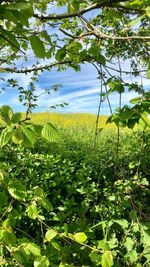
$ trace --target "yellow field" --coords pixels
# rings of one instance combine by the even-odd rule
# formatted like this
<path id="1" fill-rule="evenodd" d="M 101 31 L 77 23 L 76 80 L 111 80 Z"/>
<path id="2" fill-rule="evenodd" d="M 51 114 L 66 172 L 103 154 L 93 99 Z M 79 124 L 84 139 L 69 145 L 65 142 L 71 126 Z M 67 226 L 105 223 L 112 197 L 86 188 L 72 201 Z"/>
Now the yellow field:
<path id="1" fill-rule="evenodd" d="M 56 113 L 51 113 L 44 112 L 40 113 L 35 113 L 31 114 L 31 121 L 36 124 L 42 124 L 46 122 L 50 122 L 52 123 L 59 128 L 85 128 L 83 127 L 95 128 L 96 122 L 96 115 L 90 114 L 80 113 L 72 114 L 66 113 L 68 114 Z M 100 116 L 99 121 L 99 128 L 104 128 L 105 126 L 108 128 L 114 128 L 114 125 L 110 124 L 106 125 L 107 116 Z"/>

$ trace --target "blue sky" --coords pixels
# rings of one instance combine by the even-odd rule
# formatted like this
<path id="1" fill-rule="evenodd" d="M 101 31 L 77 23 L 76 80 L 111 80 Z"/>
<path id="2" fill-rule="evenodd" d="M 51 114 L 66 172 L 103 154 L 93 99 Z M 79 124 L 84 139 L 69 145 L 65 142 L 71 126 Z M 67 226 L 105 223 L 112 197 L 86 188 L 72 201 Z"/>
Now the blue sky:
<path id="1" fill-rule="evenodd" d="M 97 74 L 94 68 L 90 64 L 86 64 L 81 67 L 81 72 L 75 72 L 74 70 L 70 69 L 61 72 L 57 72 L 55 69 L 50 72 L 45 72 L 40 76 L 38 84 L 36 86 L 37 95 L 41 95 L 38 101 L 38 108 L 34 111 L 45 111 L 49 110 L 53 111 L 50 106 L 67 102 L 69 105 L 62 109 L 58 107 L 55 111 L 64 112 L 69 112 L 74 113 L 78 112 L 91 113 L 97 113 L 99 101 L 100 84 L 97 78 Z M 18 100 L 18 91 L 13 88 L 6 88 L 1 94 L 0 101 L 0 105 L 10 105 L 15 111 L 22 110 L 23 112 L 24 108 Z M 21 85 L 27 89 L 31 78 L 31 74 L 26 75 L 20 74 L 7 74 L 7 78 L 11 78 L 18 79 Z M 124 92 L 122 99 L 122 105 L 129 104 L 129 100 L 137 96 L 136 92 Z M 119 98 L 117 93 L 113 93 L 110 98 L 112 109 L 116 108 L 118 104 Z M 49 89 L 55 84 L 60 84 L 62 85 L 57 92 L 52 91 L 50 95 L 42 94 L 44 91 L 44 89 Z M 101 114 L 109 114 L 109 107 L 106 100 L 102 106 Z M 149 84 L 149 80 L 143 78 L 143 82 L 146 88 Z M 130 77 L 126 75 L 124 79 L 129 82 L 130 81 Z M 140 84 L 140 78 L 133 79 Z M 125 64 L 123 64 L 123 68 L 126 69 Z M 1 88 L 3 85 L 1 81 Z"/>
<path id="2" fill-rule="evenodd" d="M 50 106 L 67 102 L 69 105 L 62 109 L 58 107 L 55 111 L 72 113 L 82 112 L 87 113 L 97 113 L 99 102 L 100 84 L 97 78 L 97 73 L 93 66 L 89 64 L 81 65 L 81 72 L 75 72 L 74 70 L 70 69 L 61 72 L 57 72 L 55 68 L 50 72 L 46 72 L 42 73 L 39 79 L 39 82 L 36 86 L 37 95 L 41 95 L 38 101 L 38 108 L 34 111 L 53 111 L 55 110 L 50 109 Z M 22 104 L 18 100 L 18 91 L 13 88 L 6 88 L 0 95 L 0 105 L 9 105 L 16 111 L 21 111 L 25 110 Z M 27 89 L 31 78 L 32 74 L 25 75 L 21 74 L 8 74 L 4 77 L 18 79 L 20 85 Z M 137 96 L 136 92 L 124 92 L 122 99 L 122 105 L 129 104 L 129 100 Z M 113 110 L 118 106 L 119 98 L 118 93 L 113 93 L 110 97 L 111 106 Z M 61 84 L 62 86 L 57 92 L 53 92 L 49 95 L 42 94 L 44 91 L 44 89 L 49 89 L 56 84 Z M 27 55 L 29 60 L 23 65 L 30 68 L 35 60 L 30 50 Z M 102 105 L 101 114 L 110 114 L 109 107 L 106 100 Z M 60 13 L 65 11 L 65 8 L 56 8 L 53 4 L 50 8 L 49 12 L 53 12 Z M 130 62 L 125 62 L 127 63 L 122 63 L 122 70 L 129 70 Z M 123 79 L 127 82 L 131 82 L 131 77 L 128 75 L 124 75 Z M 143 79 L 143 83 L 146 88 L 150 83 L 149 79 Z M 91 16 L 95 15 L 97 11 L 96 10 L 88 13 L 87 16 Z M 141 83 L 141 77 L 137 78 L 134 78 L 134 82 Z M 18 63 L 18 68 L 22 68 L 22 62 Z M 4 84 L 0 80 L 0 87 L 2 88 Z M 50 63 L 52 60 L 46 60 L 46 63 Z M 112 70 L 110 74 L 116 74 Z M 2 73 L 0 77 L 3 77 Z"/>

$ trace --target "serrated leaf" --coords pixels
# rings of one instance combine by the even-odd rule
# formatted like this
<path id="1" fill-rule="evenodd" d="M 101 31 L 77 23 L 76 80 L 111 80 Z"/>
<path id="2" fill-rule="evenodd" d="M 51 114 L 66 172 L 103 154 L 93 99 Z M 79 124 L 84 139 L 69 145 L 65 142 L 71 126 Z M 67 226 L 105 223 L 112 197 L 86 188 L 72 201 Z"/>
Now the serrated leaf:
<path id="1" fill-rule="evenodd" d="M 78 242 L 83 243 L 87 240 L 87 236 L 86 235 L 84 232 L 78 232 L 80 233 L 75 233 L 74 235 L 74 239 Z"/>
<path id="2" fill-rule="evenodd" d="M 128 261 L 129 262 L 132 264 L 136 262 L 138 259 L 138 255 L 136 251 L 134 250 L 130 251 L 129 253 L 125 255 L 125 257 Z"/>
<path id="3" fill-rule="evenodd" d="M 16 179 L 12 181 L 11 181 L 8 186 L 8 191 L 13 198 L 20 200 L 25 200 L 25 199 L 27 196 L 27 192 L 25 187 L 21 182 L 20 180 Z"/>
<path id="4" fill-rule="evenodd" d="M 106 250 L 110 250 L 109 243 L 108 242 L 104 240 L 100 240 L 99 242 L 98 240 L 98 249 Z"/>
<path id="5" fill-rule="evenodd" d="M 132 238 L 131 237 L 127 237 L 125 241 L 124 245 L 127 250 L 127 252 L 133 251 L 132 250 L 134 246 L 134 242 Z"/>
<path id="6" fill-rule="evenodd" d="M 32 203 L 32 204 L 28 206 L 26 211 L 28 216 L 32 219 L 34 219 L 35 220 L 38 216 L 39 215 L 39 211 L 38 211 L 36 203 Z"/>
<path id="7" fill-rule="evenodd" d="M 32 243 L 26 243 L 24 246 L 25 250 L 29 251 L 31 253 L 35 256 L 40 256 L 41 254 L 41 250 L 40 249 L 36 244 Z"/>
<path id="8" fill-rule="evenodd" d="M 45 235 L 45 242 L 48 242 L 46 241 L 50 242 L 51 240 L 57 236 L 57 232 L 53 229 L 51 229 L 47 231 Z"/>
<path id="9" fill-rule="evenodd" d="M 39 57 L 40 58 L 45 58 L 46 54 L 45 52 L 45 48 L 43 43 L 38 36 L 34 35 L 32 35 L 31 37 L 30 35 L 30 40 L 31 46 L 34 52 L 35 56 Z"/>
<path id="10" fill-rule="evenodd" d="M 11 108 L 9 106 L 5 105 L 3 105 L 0 109 L 0 115 L 3 120 L 7 123 L 9 123 L 11 120 L 13 116 L 13 112 Z"/>
<path id="11" fill-rule="evenodd" d="M 92 251 L 89 256 L 90 256 L 92 262 L 94 262 L 98 264 L 99 264 L 101 260 L 101 256 L 100 252 L 96 250 L 92 250 Z"/>
<path id="12" fill-rule="evenodd" d="M 5 146 L 10 140 L 12 136 L 13 130 L 13 128 L 9 126 L 5 128 L 2 132 L 0 136 L 0 146 L 1 148 Z"/>
<path id="13" fill-rule="evenodd" d="M 0 238 L 1 242 L 3 242 L 9 245 L 15 245 L 15 244 L 17 240 L 17 239 L 14 233 L 12 228 L 9 226 L 8 227 L 0 230 Z"/>
<path id="14" fill-rule="evenodd" d="M 13 131 L 12 140 L 15 144 L 21 144 L 24 140 L 24 136 L 22 132 L 21 128 L 18 128 Z"/>
<path id="15" fill-rule="evenodd" d="M 23 133 L 31 144 L 34 145 L 35 141 L 36 141 L 36 136 L 35 132 L 31 131 L 33 130 L 27 126 L 25 126 L 21 125 L 21 130 L 22 128 Z M 25 139 L 24 140 L 25 142 Z"/>
<path id="16" fill-rule="evenodd" d="M 104 252 L 102 256 L 101 263 L 102 267 L 110 267 L 114 265 L 112 264 L 114 264 L 112 255 L 111 251 L 107 251 L 105 252 Z"/>
<path id="17" fill-rule="evenodd" d="M 41 135 L 46 139 L 51 142 L 56 142 L 58 140 L 59 136 L 57 129 L 50 123 L 46 123 L 43 128 L 41 132 Z"/>
<path id="18" fill-rule="evenodd" d="M 36 257 L 36 259 L 34 261 L 34 267 L 49 267 L 50 265 L 49 259 L 45 256 L 38 256 L 40 257 Z"/>

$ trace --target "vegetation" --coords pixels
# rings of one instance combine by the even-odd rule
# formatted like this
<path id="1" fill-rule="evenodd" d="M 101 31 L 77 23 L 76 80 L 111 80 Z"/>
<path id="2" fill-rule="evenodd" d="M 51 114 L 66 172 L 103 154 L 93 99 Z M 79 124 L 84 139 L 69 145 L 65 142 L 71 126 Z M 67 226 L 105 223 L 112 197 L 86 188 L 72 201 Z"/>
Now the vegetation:
<path id="1" fill-rule="evenodd" d="M 150 121 L 148 116 L 150 112 L 150 91 L 144 89 L 143 78 L 150 78 L 149 45 L 149 25 L 150 11 L 149 0 L 80 1 L 76 0 L 40 1 L 0 0 L 0 47 L 1 51 L 0 62 L 1 79 L 8 87 L 19 89 L 19 99 L 26 108 L 25 114 L 15 113 L 9 106 L 3 105 L 0 109 L 1 125 L 0 148 L 1 165 L 0 176 L 0 265 L 6 267 L 16 266 L 35 267 L 93 267 L 97 266 L 108 267 L 128 266 L 133 267 L 150 266 L 150 245 L 149 174 Z M 76 72 L 80 70 L 81 64 L 92 64 L 96 71 L 100 82 L 99 106 L 96 118 L 96 124 L 93 131 L 93 123 L 68 127 L 56 127 L 48 117 L 41 124 L 37 123 L 36 115 L 31 115 L 38 102 L 38 96 L 36 90 L 39 76 L 44 70 L 49 71 L 54 67 L 59 71 L 72 67 Z M 32 73 L 28 88 L 24 88 L 16 79 L 6 79 L 7 72 L 22 74 Z M 106 123 L 113 123 L 113 127 L 103 127 L 100 118 L 101 106 L 104 101 L 108 102 L 111 114 Z M 124 93 L 132 90 L 138 93 L 138 97 L 131 100 L 129 106 L 122 106 L 122 98 Z M 114 93 L 118 93 L 118 108 L 113 114 L 109 96 Z M 57 91 L 60 85 L 56 84 L 51 88 L 46 89 L 44 93 L 50 94 L 51 90 Z M 134 82 L 136 77 L 141 78 L 141 84 Z M 29 54 L 33 56 L 31 66 L 29 66 Z M 129 70 L 123 69 L 124 64 L 128 64 Z M 128 74 L 131 78 L 130 82 L 125 78 Z M 50 9 L 56 6 L 56 13 Z"/>

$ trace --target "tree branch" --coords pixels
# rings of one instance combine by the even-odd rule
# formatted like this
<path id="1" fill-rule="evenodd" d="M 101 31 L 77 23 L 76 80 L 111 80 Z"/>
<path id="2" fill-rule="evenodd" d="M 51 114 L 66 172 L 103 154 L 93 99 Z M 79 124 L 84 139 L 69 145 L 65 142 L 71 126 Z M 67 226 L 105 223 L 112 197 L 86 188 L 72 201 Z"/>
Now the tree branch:
<path id="1" fill-rule="evenodd" d="M 106 34 L 100 31 L 93 25 L 84 17 L 81 15 L 79 16 L 81 20 L 84 24 L 86 28 L 91 34 L 92 35 L 96 36 L 99 39 L 110 39 L 115 41 L 116 40 L 143 40 L 148 41 L 150 40 L 150 36 L 135 36 L 137 35 L 133 36 L 116 36 L 112 35 L 112 36 Z"/>
<path id="2" fill-rule="evenodd" d="M 26 73 L 24 74 L 36 71 L 41 71 L 46 69 L 50 69 L 50 68 L 59 66 L 60 65 L 68 64 L 72 67 L 73 67 L 72 62 L 71 60 L 67 60 L 69 61 L 55 62 L 53 63 L 48 65 L 31 68 L 21 69 L 14 68 L 4 67 L 0 67 L 0 71 L 3 72 L 19 73 Z"/>
<path id="3" fill-rule="evenodd" d="M 108 0 L 102 0 L 104 1 L 99 1 L 99 2 L 89 6 L 80 10 L 69 14 L 70 13 L 66 13 L 53 15 L 50 14 L 46 16 L 47 15 L 43 16 L 45 15 L 34 14 L 34 17 L 39 19 L 43 21 L 46 20 L 55 20 L 68 18 L 75 17 L 79 16 L 88 12 L 92 10 L 97 9 L 103 7 L 112 7 L 115 3 L 128 2 L 128 0 L 121 0 L 123 1 L 117 0 L 113 0 L 113 4 L 112 1 Z"/>

